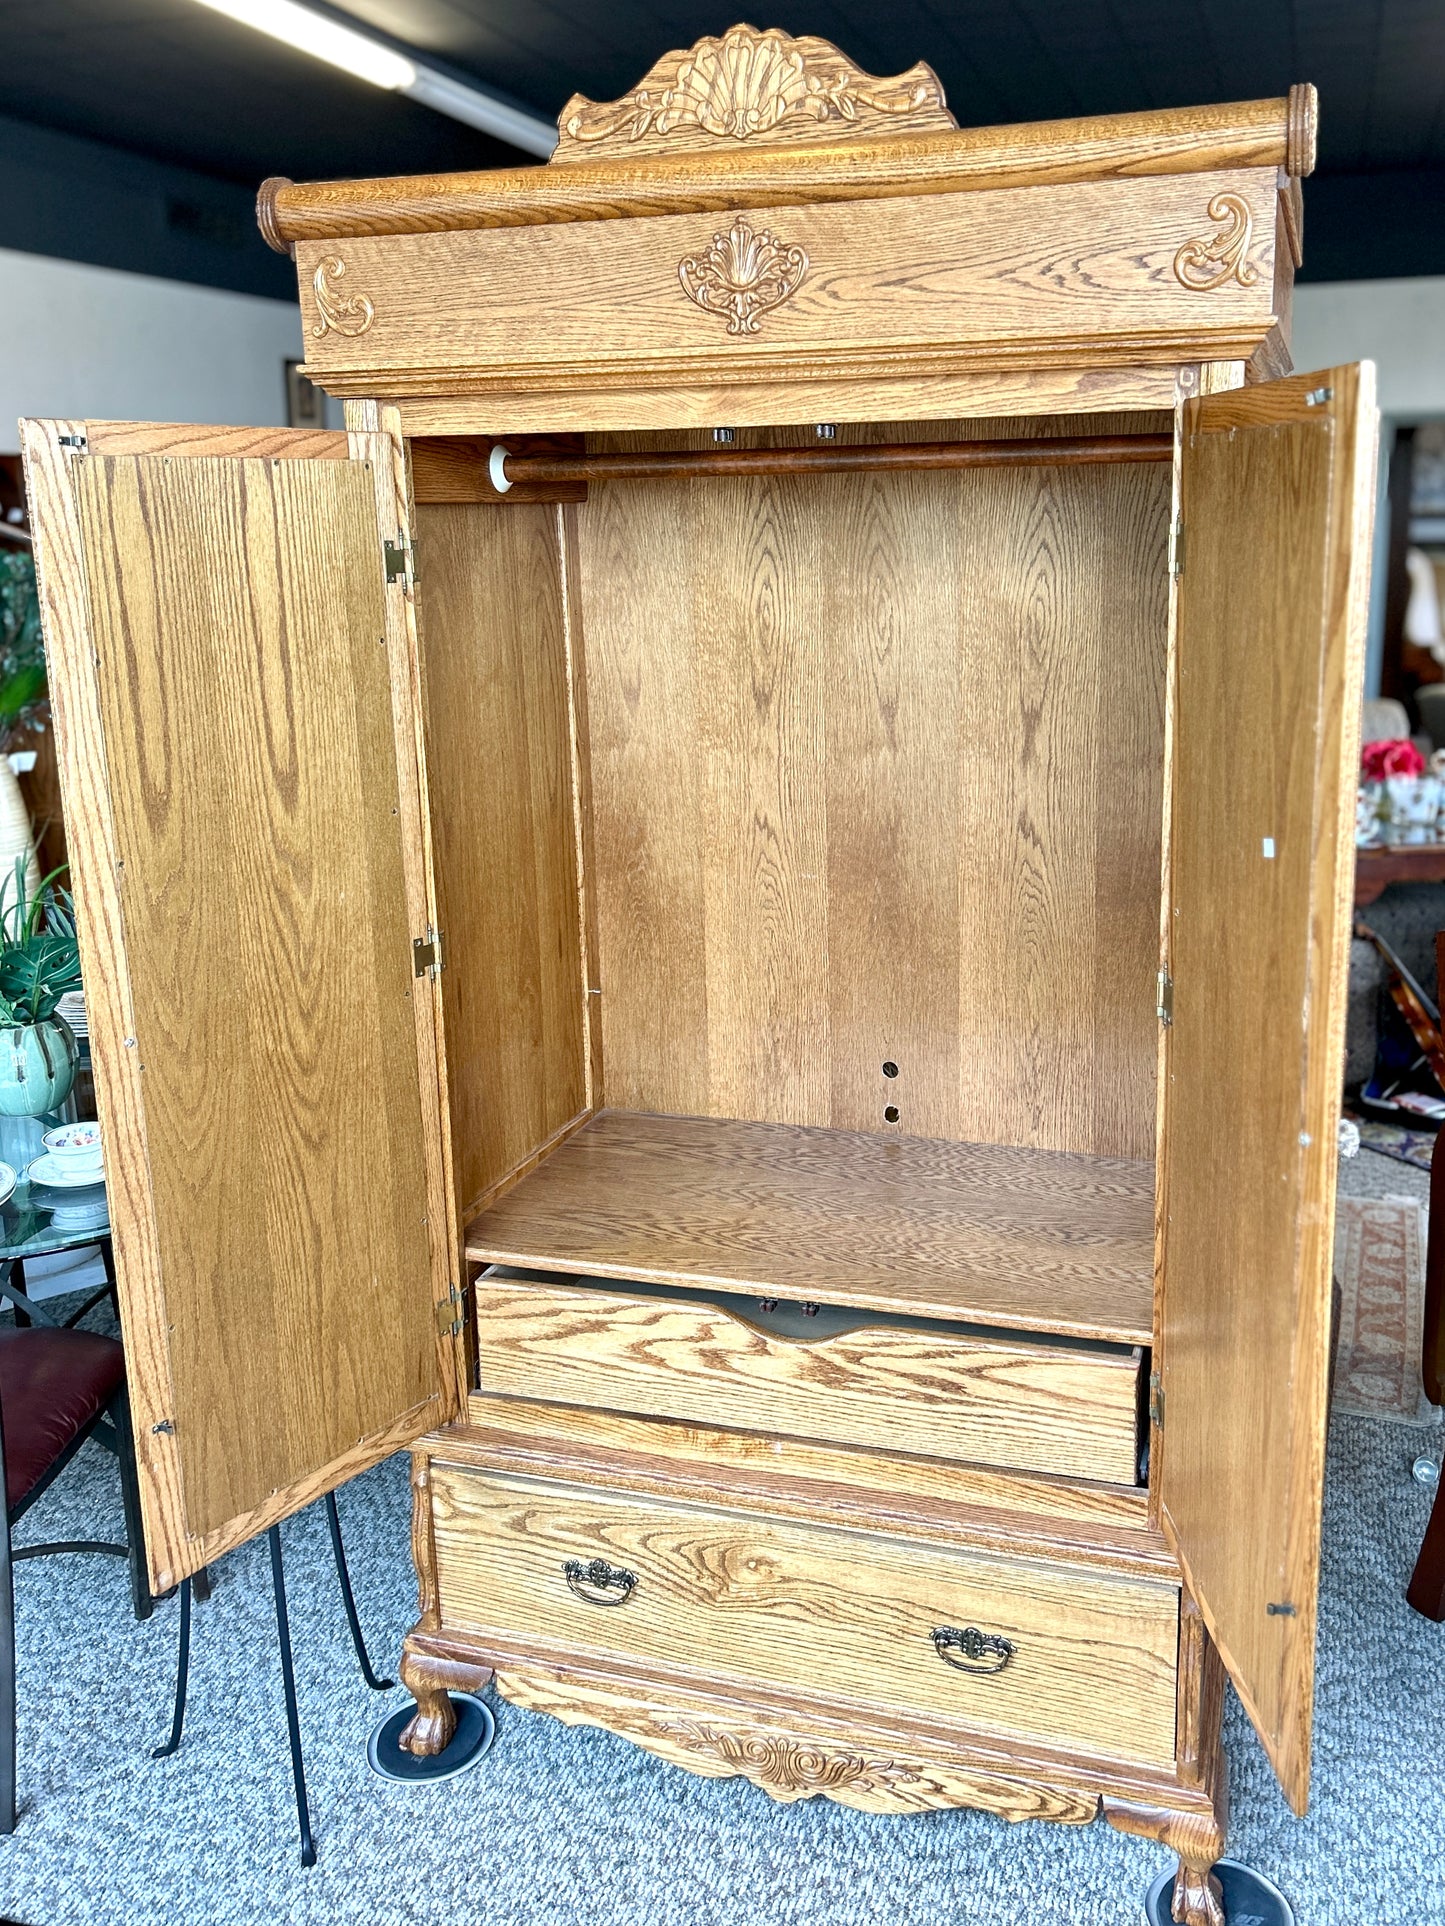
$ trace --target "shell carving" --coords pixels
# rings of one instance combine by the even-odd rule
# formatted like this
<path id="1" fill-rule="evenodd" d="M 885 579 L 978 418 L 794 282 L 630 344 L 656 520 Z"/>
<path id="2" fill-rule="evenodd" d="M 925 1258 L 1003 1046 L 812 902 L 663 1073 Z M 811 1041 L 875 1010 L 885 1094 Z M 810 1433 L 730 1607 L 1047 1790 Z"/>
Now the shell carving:
<path id="1" fill-rule="evenodd" d="M 726 316 L 729 335 L 757 334 L 761 315 L 791 297 L 804 278 L 810 261 L 803 247 L 778 242 L 768 230 L 756 231 L 741 213 L 726 232 L 715 233 L 708 248 L 702 254 L 683 258 L 678 267 L 679 280 L 687 296 L 703 311 Z"/>
<path id="2" fill-rule="evenodd" d="M 787 137 L 806 138 L 821 123 L 914 117 L 930 128 L 954 128 L 937 76 L 922 63 L 895 78 L 881 79 L 863 73 L 829 42 L 810 36 L 796 38 L 776 28 L 763 32 L 742 23 L 720 37 L 700 39 L 688 52 L 667 55 L 636 89 L 616 102 L 598 103 L 576 95 L 562 111 L 558 159 L 567 159 L 569 143 L 626 145 L 650 137 L 684 136 L 676 144 L 698 146 L 697 134 L 716 140 L 747 141 L 790 123 Z"/>
<path id="3" fill-rule="evenodd" d="M 347 272 L 345 262 L 338 257 L 328 257 L 319 264 L 313 277 L 313 290 L 318 317 L 311 330 L 314 337 L 321 338 L 331 331 L 344 336 L 356 336 L 365 332 L 374 319 L 375 311 L 372 301 L 365 295 L 347 294 L 338 285 Z"/>
<path id="4" fill-rule="evenodd" d="M 1217 234 L 1188 241 L 1174 256 L 1174 273 L 1182 285 L 1190 290 L 1209 291 L 1223 286 L 1232 279 L 1247 288 L 1259 281 L 1258 267 L 1247 258 L 1252 235 L 1252 213 L 1247 203 L 1237 195 L 1222 192 L 1209 200 L 1207 216 L 1216 223 L 1227 223 Z"/>
<path id="5" fill-rule="evenodd" d="M 736 1734 L 691 1721 L 658 1720 L 657 1731 L 684 1749 L 713 1757 L 784 1802 L 819 1795 L 830 1795 L 841 1788 L 918 1782 L 916 1774 L 889 1761 L 868 1759 L 860 1755 L 831 1753 L 810 1744 L 802 1744 L 783 1734 Z"/>

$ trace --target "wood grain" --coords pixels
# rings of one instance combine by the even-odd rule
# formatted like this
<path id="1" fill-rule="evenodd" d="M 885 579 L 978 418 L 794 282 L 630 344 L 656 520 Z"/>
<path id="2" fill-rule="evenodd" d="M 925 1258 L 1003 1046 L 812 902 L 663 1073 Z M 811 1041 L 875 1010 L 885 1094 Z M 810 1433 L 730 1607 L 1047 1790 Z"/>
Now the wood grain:
<path id="1" fill-rule="evenodd" d="M 812 1440 L 632 1416 L 623 1413 L 513 1398 L 497 1393 L 472 1393 L 466 1427 L 447 1431 L 448 1459 L 507 1468 L 499 1453 L 513 1462 L 550 1463 L 555 1473 L 578 1482 L 597 1482 L 608 1465 L 621 1477 L 623 1464 L 667 1468 L 669 1478 L 715 1493 L 725 1486 L 732 1504 L 759 1502 L 779 1510 L 796 1501 L 798 1516 L 828 1516 L 845 1525 L 865 1521 L 957 1541 L 961 1532 L 997 1534 L 1076 1553 L 1082 1548 L 1128 1559 L 1143 1555 L 1154 1560 L 1164 1541 L 1148 1530 L 1146 1493 L 1134 1487 L 1087 1483 L 886 1451 L 824 1444 Z"/>
<path id="2" fill-rule="evenodd" d="M 417 628 L 415 593 L 415 544 L 406 450 L 394 409 L 382 403 L 347 404 L 349 459 L 368 465 L 373 483 L 377 535 L 408 559 L 406 572 L 384 582 L 385 635 L 390 671 L 405 909 L 409 927 L 417 933 L 438 927 L 430 800 L 424 738 L 425 678 Z M 439 976 L 415 980 L 412 997 L 422 1109 L 427 1211 L 432 1258 L 434 1329 L 442 1403 L 439 1420 L 456 1417 L 470 1382 L 465 1347 L 449 1329 L 461 1278 L 460 1221 L 456 1205 L 447 1077 L 447 1050 Z"/>
<path id="3" fill-rule="evenodd" d="M 903 1451 L 1129 1485 L 1135 1483 L 1138 1355 L 1075 1351 L 870 1323 L 851 1333 L 803 1341 L 778 1336 L 729 1311 L 697 1302 L 486 1277 L 475 1288 L 480 1390 Z"/>
<path id="4" fill-rule="evenodd" d="M 611 1104 L 879 1130 L 892 1103 L 903 1131 L 1144 1159 L 1153 1153 L 1167 470 L 815 477 L 599 486 L 577 514 L 587 647 L 601 1008 Z M 839 431 L 846 441 L 919 438 L 897 427 Z M 985 423 L 963 423 L 960 438 L 991 438 Z"/>
<path id="5" fill-rule="evenodd" d="M 427 675 L 427 756 L 432 799 L 440 928 L 444 930 L 448 1068 L 458 1198 L 464 1214 L 585 1108 L 584 1004 L 560 568 L 553 511 L 544 505 L 422 504 L 416 509 L 420 623 Z"/>
<path id="6" fill-rule="evenodd" d="M 438 1410 L 431 1262 L 390 685 L 372 475 L 359 463 L 93 457 L 75 470 L 129 969 L 135 1059 L 146 1080 L 146 1144 L 175 1399 L 173 1411 L 188 1538 L 208 1538 L 339 1459 L 406 1414 Z"/>
<path id="7" fill-rule="evenodd" d="M 1098 1798 L 1082 1791 L 975 1770 L 940 1747 L 854 1732 L 820 1734 L 817 1724 L 771 1716 L 748 1700 L 721 1701 L 707 1694 L 679 1695 L 670 1700 L 626 1682 L 587 1676 L 570 1667 L 510 1664 L 497 1678 L 497 1688 L 510 1703 L 553 1716 L 570 1725 L 591 1724 L 619 1733 L 671 1763 L 706 1777 L 744 1776 L 782 1803 L 821 1795 L 861 1811 L 903 1813 L 973 1806 L 1011 1820 L 1046 1819 L 1065 1824 L 1088 1824 L 1095 1816 Z"/>
<path id="8" fill-rule="evenodd" d="M 1205 1619 L 1297 1811 L 1307 1799 L 1324 1434 L 1330 1265 L 1351 859 L 1348 809 L 1353 798 L 1374 440 L 1371 370 L 1336 369 L 1190 404 L 1181 463 L 1186 569 L 1180 585 L 1172 847 L 1174 1020 L 1168 1043 L 1167 1213 L 1163 1231 L 1164 1516 Z"/>
<path id="9" fill-rule="evenodd" d="M 565 427 L 577 432 L 710 427 L 723 421 L 732 426 L 920 420 L 941 421 L 972 417 L 1171 409 L 1181 391 L 1197 392 L 1197 364 L 1155 366 L 977 369 L 946 377 L 899 371 L 891 375 L 812 377 L 802 370 L 784 379 L 701 382 L 624 383 L 580 394 L 525 388 L 496 395 L 426 394 L 399 398 L 397 405 L 409 434 L 496 435 Z"/>
<path id="10" fill-rule="evenodd" d="M 837 1533 L 710 1508 L 637 1502 L 510 1476 L 472 1474 L 438 1464 L 434 1467 L 434 1533 L 444 1622 L 484 1634 L 489 1628 L 563 1651 L 610 1653 L 686 1667 L 705 1675 L 804 1690 L 821 1700 L 917 1710 L 964 1727 L 1006 1733 L 1164 1765 L 1174 1762 L 1178 1594 L 1175 1587 L 972 1555 L 861 1533 Z M 941 1662 L 930 1640 L 935 1626 L 975 1626 L 1015 1642 L 1017 1655 L 995 1676 L 969 1676 Z M 634 1573 L 637 1587 L 618 1609 L 600 1610 L 573 1597 L 561 1574 L 564 1560 L 596 1557 Z"/>
<path id="11" fill-rule="evenodd" d="M 345 431 L 285 429 L 270 427 L 223 427 L 184 423 L 86 421 L 82 426 L 91 455 L 233 456 L 285 460 L 348 460 L 350 452 Z"/>
<path id="12" fill-rule="evenodd" d="M 634 151 L 569 165 L 300 184 L 279 178 L 264 184 L 257 217 L 269 244 L 284 253 L 295 243 L 352 237 L 617 219 L 686 211 L 702 212 L 905 195 L 946 194 L 1086 181 L 1134 181 L 1161 175 L 1284 167 L 1289 157 L 1288 101 L 1279 99 L 977 128 L 785 149 L 746 146 L 682 154 Z"/>
<path id="13" fill-rule="evenodd" d="M 68 882 L 74 895 L 99 1115 L 105 1136 L 107 1192 L 149 1578 L 154 1592 L 164 1591 L 190 1571 L 178 1444 L 173 1431 L 157 1429 L 177 1408 L 160 1244 L 150 1177 L 145 1094 L 138 1054 L 124 1043 L 133 1033 L 132 994 L 121 899 L 115 815 L 109 788 L 104 725 L 96 676 L 81 531 L 70 470 L 80 457 L 64 452 L 62 441 L 86 435 L 86 422 L 23 420 L 19 423 L 47 663 L 49 691 L 71 866 Z"/>
<path id="14" fill-rule="evenodd" d="M 941 1141 L 606 1110 L 469 1227 L 466 1253 L 473 1261 L 663 1283 L 708 1284 L 749 1292 L 1143 1344 L 1150 1342 L 1153 1260 L 1151 1165 Z"/>
<path id="15" fill-rule="evenodd" d="M 373 303 L 376 320 L 360 335 L 312 334 L 317 315 L 311 277 L 338 244 L 302 241 L 296 252 L 310 376 L 334 393 L 394 395 L 510 389 L 530 381 L 578 394 L 598 385 L 810 375 L 948 374 L 979 368 L 1248 358 L 1274 324 L 1276 176 L 1273 169 L 1154 178 L 1129 185 L 1086 183 L 831 204 L 801 202 L 768 212 L 767 229 L 782 245 L 804 249 L 810 264 L 799 288 L 752 333 L 730 337 L 720 319 L 692 307 L 679 284 L 679 262 L 706 252 L 721 222 L 715 214 L 682 214 L 599 223 L 353 238 L 343 244 L 348 283 Z M 1235 281 L 1204 294 L 1181 286 L 1172 267 L 1180 247 L 1210 228 L 1205 211 L 1212 197 L 1239 196 L 1253 215 L 1252 285 Z"/>

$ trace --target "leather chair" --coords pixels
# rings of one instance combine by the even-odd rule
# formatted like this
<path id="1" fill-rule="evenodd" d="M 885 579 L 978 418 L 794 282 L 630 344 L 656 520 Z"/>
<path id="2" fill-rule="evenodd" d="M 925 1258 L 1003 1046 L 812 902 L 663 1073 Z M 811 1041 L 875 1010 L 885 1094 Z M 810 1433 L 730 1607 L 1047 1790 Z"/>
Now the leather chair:
<path id="1" fill-rule="evenodd" d="M 87 1331 L 60 1327 L 0 1328 L 0 1453 L 5 1475 L 5 1529 L 0 1534 L 0 1834 L 14 1831 L 16 1811 L 16 1674 L 14 1628 L 13 1563 L 38 1556 L 90 1552 L 129 1560 L 133 1610 L 138 1619 L 149 1617 L 153 1603 L 147 1582 L 122 1348 L 118 1340 Z M 119 1464 L 127 1543 L 120 1544 L 85 1539 L 11 1547 L 11 1530 L 92 1437 L 116 1455 Z"/>

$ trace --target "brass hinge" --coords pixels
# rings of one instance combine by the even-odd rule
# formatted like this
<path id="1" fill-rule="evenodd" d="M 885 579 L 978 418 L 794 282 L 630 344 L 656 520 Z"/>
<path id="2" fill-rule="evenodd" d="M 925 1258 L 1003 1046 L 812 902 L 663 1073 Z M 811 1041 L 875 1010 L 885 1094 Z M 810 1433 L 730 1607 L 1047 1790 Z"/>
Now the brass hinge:
<path id="1" fill-rule="evenodd" d="M 435 979 L 445 967 L 443 947 L 443 932 L 430 928 L 425 936 L 413 939 L 414 976 L 419 977 L 429 974 Z"/>
<path id="2" fill-rule="evenodd" d="M 454 1284 L 449 1287 L 447 1299 L 434 1307 L 438 1335 L 444 1338 L 457 1336 L 462 1331 L 462 1300 L 458 1287 Z"/>
<path id="3" fill-rule="evenodd" d="M 414 584 L 415 576 L 411 566 L 410 550 L 403 544 L 383 541 L 383 550 L 385 578 L 388 585 L 399 581 L 410 586 Z"/>
<path id="4" fill-rule="evenodd" d="M 1172 577 L 1181 577 L 1184 571 L 1185 535 L 1185 525 L 1182 517 L 1177 517 L 1171 529 L 1169 543 L 1169 572 Z"/>
<path id="5" fill-rule="evenodd" d="M 1156 1370 L 1151 1372 L 1149 1380 L 1149 1414 L 1152 1425 L 1159 1430 L 1164 1429 L 1165 1394 L 1162 1382 L 1162 1374 Z"/>
<path id="6" fill-rule="evenodd" d="M 1166 1027 L 1172 1024 L 1174 987 L 1172 978 L 1166 970 L 1160 969 L 1157 978 L 1157 999 L 1156 1012 L 1159 1022 Z"/>

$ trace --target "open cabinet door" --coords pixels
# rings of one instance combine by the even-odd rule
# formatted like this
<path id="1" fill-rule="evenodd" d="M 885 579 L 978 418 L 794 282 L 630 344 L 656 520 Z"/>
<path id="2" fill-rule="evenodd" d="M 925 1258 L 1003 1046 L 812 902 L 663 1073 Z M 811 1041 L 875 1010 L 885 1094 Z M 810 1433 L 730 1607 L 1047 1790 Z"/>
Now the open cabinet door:
<path id="1" fill-rule="evenodd" d="M 1333 1221 L 1353 860 L 1353 825 L 1376 442 L 1372 365 L 1360 364 L 1207 397 L 1185 407 L 1180 458 L 1181 569 L 1177 590 L 1166 962 L 1173 984 L 1161 1103 L 1162 1429 L 1155 1434 L 1164 1522 L 1206 1623 L 1296 1811 L 1308 1797 L 1320 1520 L 1327 1412 Z"/>
<path id="2" fill-rule="evenodd" d="M 442 1306 L 457 1274 L 439 1095 L 439 1016 L 431 978 L 414 974 L 413 945 L 433 919 L 419 748 L 417 670 L 405 579 L 389 585 L 383 540 L 401 551 L 403 508 L 392 444 L 384 436 L 27 421 L 23 434 L 152 1583 L 162 1590 L 453 1414 L 457 1387 Z"/>

